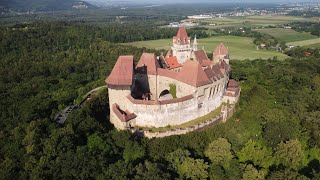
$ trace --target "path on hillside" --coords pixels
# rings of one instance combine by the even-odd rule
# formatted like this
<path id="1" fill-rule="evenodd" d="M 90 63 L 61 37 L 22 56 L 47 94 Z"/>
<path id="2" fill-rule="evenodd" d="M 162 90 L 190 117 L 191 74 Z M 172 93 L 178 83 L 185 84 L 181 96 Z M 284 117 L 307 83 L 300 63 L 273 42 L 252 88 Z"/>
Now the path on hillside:
<path id="1" fill-rule="evenodd" d="M 54 119 L 58 124 L 64 124 L 67 119 L 67 118 L 72 111 L 79 109 L 81 109 L 86 101 L 89 100 L 92 94 L 93 93 L 97 91 L 98 91 L 103 88 L 107 88 L 107 85 L 105 85 L 93 89 L 87 93 L 86 93 L 84 101 L 83 99 L 79 105 L 72 105 L 68 106 L 64 109 L 58 113 L 56 115 Z"/>
<path id="2" fill-rule="evenodd" d="M 103 88 L 107 88 L 107 85 L 105 85 L 95 88 L 88 92 L 85 96 L 88 96 L 89 94 L 93 94 L 92 93 L 97 91 Z"/>

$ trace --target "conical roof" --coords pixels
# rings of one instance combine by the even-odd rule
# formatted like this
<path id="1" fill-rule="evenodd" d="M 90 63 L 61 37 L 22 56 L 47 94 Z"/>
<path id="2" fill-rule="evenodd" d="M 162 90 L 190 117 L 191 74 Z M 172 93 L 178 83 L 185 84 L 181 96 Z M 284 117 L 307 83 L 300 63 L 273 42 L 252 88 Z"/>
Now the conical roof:
<path id="1" fill-rule="evenodd" d="M 174 37 L 175 41 L 175 43 L 178 43 L 178 40 L 180 40 L 180 43 L 178 44 L 189 44 L 190 42 L 189 43 L 189 38 L 187 34 L 186 29 L 184 26 L 181 26 L 178 31 L 176 36 Z"/>

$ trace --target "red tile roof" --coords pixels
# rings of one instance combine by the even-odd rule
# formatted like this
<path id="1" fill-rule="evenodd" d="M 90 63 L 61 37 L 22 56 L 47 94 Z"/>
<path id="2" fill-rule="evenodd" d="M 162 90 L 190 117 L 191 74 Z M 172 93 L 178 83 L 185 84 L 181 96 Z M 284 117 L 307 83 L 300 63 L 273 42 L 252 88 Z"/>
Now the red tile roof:
<path id="1" fill-rule="evenodd" d="M 218 80 L 218 76 L 217 78 L 214 73 L 210 67 L 209 67 L 205 69 L 204 70 L 204 71 L 209 79 L 211 79 L 211 81 L 214 81 Z"/>
<path id="2" fill-rule="evenodd" d="M 231 78 L 228 82 L 228 87 L 235 88 L 240 86 L 238 85 L 237 81 L 236 81 L 232 79 Z"/>
<path id="3" fill-rule="evenodd" d="M 175 56 L 173 57 L 165 58 L 165 60 L 167 64 L 169 69 L 172 69 L 177 68 L 182 66 L 182 64 L 178 63 L 177 57 Z"/>
<path id="4" fill-rule="evenodd" d="M 212 70 L 214 73 L 217 78 L 218 76 L 218 79 L 224 76 L 224 73 L 223 75 L 221 71 L 222 67 L 219 65 L 221 64 L 214 64 L 216 65 L 212 66 Z"/>
<path id="5" fill-rule="evenodd" d="M 240 92 L 240 88 L 238 82 L 232 79 L 231 78 L 228 82 L 228 83 L 225 95 L 227 96 L 236 97 L 238 96 Z"/>
<path id="6" fill-rule="evenodd" d="M 210 79 L 209 79 L 199 63 L 200 62 L 187 60 L 184 64 L 181 71 L 177 77 L 177 80 L 193 86 L 196 87 L 202 86 L 211 83 Z"/>
<path id="7" fill-rule="evenodd" d="M 229 64 L 227 64 L 223 59 L 221 62 L 221 67 L 223 68 L 228 72 L 232 71 L 231 70 L 231 68 Z"/>
<path id="8" fill-rule="evenodd" d="M 224 45 L 222 42 L 214 49 L 214 56 L 224 55 L 228 55 L 229 54 L 228 50 Z"/>
<path id="9" fill-rule="evenodd" d="M 195 57 L 197 61 L 199 61 L 200 64 L 202 64 L 202 61 L 205 60 L 209 60 L 205 51 L 203 50 L 196 50 L 198 51 L 194 51 Z"/>
<path id="10" fill-rule="evenodd" d="M 172 55 L 172 50 L 168 50 L 166 55 L 165 58 L 171 57 Z"/>
<path id="11" fill-rule="evenodd" d="M 173 79 L 177 79 L 179 73 L 178 72 L 166 69 L 158 68 L 160 69 L 157 69 L 159 77 L 160 76 L 168 77 Z"/>
<path id="12" fill-rule="evenodd" d="M 112 85 L 132 85 L 133 73 L 133 56 L 119 56 L 119 57 L 111 73 L 107 78 L 105 81 L 107 84 Z"/>
<path id="13" fill-rule="evenodd" d="M 207 60 L 203 60 L 201 63 L 202 66 L 209 66 L 213 65 L 213 61 Z"/>
<path id="14" fill-rule="evenodd" d="M 150 53 L 143 53 L 137 65 L 136 64 L 136 69 L 142 68 L 146 68 L 147 72 L 147 74 L 154 75 L 158 74 L 157 73 L 157 68 L 160 68 L 160 66 L 154 54 Z"/>
<path id="15" fill-rule="evenodd" d="M 179 45 L 178 40 L 180 40 L 180 44 L 182 45 L 185 44 L 189 44 L 190 42 L 190 40 L 187 34 L 186 30 L 184 26 L 181 26 L 179 29 L 177 34 L 174 38 L 174 43 L 178 43 Z"/>

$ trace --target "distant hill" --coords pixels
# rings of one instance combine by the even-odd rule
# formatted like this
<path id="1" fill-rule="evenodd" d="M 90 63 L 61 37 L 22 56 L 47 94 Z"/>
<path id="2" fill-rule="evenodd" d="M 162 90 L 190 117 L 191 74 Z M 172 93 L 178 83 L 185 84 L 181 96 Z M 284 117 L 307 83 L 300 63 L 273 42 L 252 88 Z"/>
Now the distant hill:
<path id="1" fill-rule="evenodd" d="M 1 0 L 0 3 L 0 9 L 5 10 L 9 10 L 22 12 L 31 11 L 56 11 L 60 10 L 81 9 L 94 8 L 96 7 L 84 1 L 74 0 Z"/>

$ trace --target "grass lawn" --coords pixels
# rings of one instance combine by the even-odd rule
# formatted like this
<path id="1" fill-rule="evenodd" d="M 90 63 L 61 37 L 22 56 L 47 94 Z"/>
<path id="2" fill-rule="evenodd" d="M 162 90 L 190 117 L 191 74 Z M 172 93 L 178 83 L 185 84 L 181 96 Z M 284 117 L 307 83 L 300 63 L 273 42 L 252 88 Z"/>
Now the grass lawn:
<path id="1" fill-rule="evenodd" d="M 319 47 L 320 42 L 320 38 L 315 38 L 317 39 L 312 39 L 308 40 L 298 41 L 287 43 L 288 44 L 296 46 L 312 46 L 310 47 L 314 46 L 318 46 Z"/>
<path id="2" fill-rule="evenodd" d="M 286 55 L 275 51 L 267 50 L 257 50 L 252 38 L 245 37 L 231 36 L 219 36 L 215 37 L 211 37 L 202 39 L 198 39 L 199 48 L 204 47 L 207 53 L 212 53 L 213 49 L 222 41 L 229 49 L 230 53 L 230 58 L 231 60 L 235 59 L 239 60 L 252 59 L 250 60 L 257 59 L 267 59 L 272 58 L 276 56 L 279 59 L 285 59 L 289 57 Z M 160 49 L 169 50 L 171 47 L 172 39 L 163 39 L 161 40 L 142 41 L 127 43 L 122 43 L 125 45 L 130 45 L 139 47 L 143 47 L 155 49 Z"/>
<path id="3" fill-rule="evenodd" d="M 298 32 L 292 29 L 276 28 L 267 28 L 265 29 L 256 29 L 256 31 L 263 33 L 269 34 L 273 36 L 279 40 L 279 41 L 288 42 L 300 41 L 304 40 L 315 39 L 318 37 L 310 34 L 311 33 L 303 32 Z"/>

